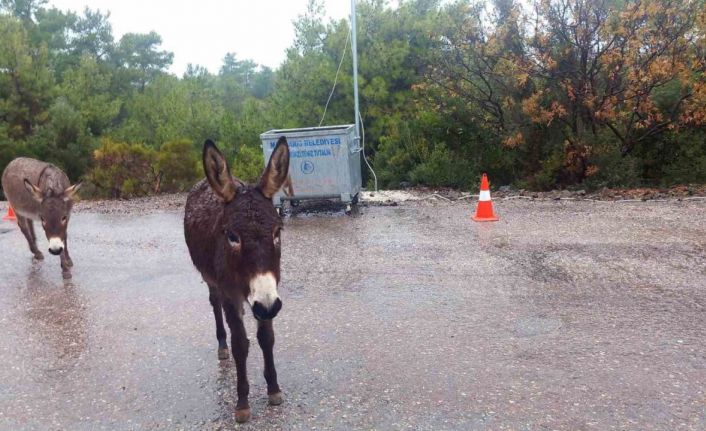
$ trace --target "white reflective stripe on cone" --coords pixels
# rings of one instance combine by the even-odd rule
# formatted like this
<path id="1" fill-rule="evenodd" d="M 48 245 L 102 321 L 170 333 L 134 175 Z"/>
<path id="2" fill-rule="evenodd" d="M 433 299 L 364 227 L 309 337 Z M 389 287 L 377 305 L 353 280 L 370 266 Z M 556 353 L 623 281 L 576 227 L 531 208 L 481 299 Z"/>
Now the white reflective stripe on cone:
<path id="1" fill-rule="evenodd" d="M 489 190 L 481 190 L 479 196 L 479 201 L 490 201 L 491 199 Z"/>

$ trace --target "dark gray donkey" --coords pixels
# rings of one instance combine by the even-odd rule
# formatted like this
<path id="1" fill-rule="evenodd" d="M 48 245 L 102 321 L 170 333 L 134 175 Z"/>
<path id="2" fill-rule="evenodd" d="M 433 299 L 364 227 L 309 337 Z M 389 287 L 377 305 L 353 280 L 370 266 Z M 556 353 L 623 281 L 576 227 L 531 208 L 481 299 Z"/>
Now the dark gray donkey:
<path id="1" fill-rule="evenodd" d="M 81 183 L 71 186 L 67 175 L 54 165 L 29 158 L 17 158 L 10 162 L 5 169 L 2 176 L 2 186 L 6 197 L 16 212 L 18 224 L 28 243 L 31 251 L 36 259 L 43 260 L 43 255 L 37 247 L 33 221 L 37 220 L 41 222 L 49 243 L 49 253 L 60 256 L 62 274 L 65 279 L 71 278 L 71 268 L 73 264 L 68 251 L 67 230 L 74 195 L 80 187 Z"/>
<path id="2" fill-rule="evenodd" d="M 264 372 L 270 404 L 279 405 L 283 397 L 278 385 L 273 356 L 274 335 L 272 321 L 283 305 L 277 291 L 280 275 L 281 239 L 282 221 L 272 203 L 272 197 L 283 185 L 288 176 L 289 150 L 286 139 L 281 137 L 257 185 L 247 185 L 232 177 L 223 155 L 210 140 L 206 141 L 203 150 L 203 165 L 206 177 L 191 190 L 187 198 L 184 221 L 185 237 L 192 261 L 209 287 L 210 299 L 215 317 L 219 359 L 228 359 L 227 335 L 223 323 L 223 310 L 231 332 L 231 345 L 237 373 L 237 387 L 236 422 L 246 422 L 251 417 L 248 399 L 249 389 L 246 368 L 249 343 L 243 322 L 243 308 L 245 301 L 249 304 L 258 323 L 257 338 L 264 356 Z"/>

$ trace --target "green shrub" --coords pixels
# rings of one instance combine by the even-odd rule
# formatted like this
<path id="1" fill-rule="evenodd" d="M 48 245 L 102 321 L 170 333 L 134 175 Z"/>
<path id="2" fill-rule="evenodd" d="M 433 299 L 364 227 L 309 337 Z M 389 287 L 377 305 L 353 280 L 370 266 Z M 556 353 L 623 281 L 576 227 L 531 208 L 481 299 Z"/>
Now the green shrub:
<path id="1" fill-rule="evenodd" d="M 399 186 L 401 182 L 407 182 L 411 181 L 410 172 L 416 164 L 411 153 L 399 137 L 387 136 L 380 137 L 378 148 L 374 158 L 373 167 L 377 174 L 380 187 L 390 187 L 394 188 Z"/>
<path id="2" fill-rule="evenodd" d="M 234 176 L 243 181 L 248 182 L 253 182 L 258 179 L 264 169 L 264 160 L 262 151 L 259 146 L 254 148 L 248 145 L 243 145 L 238 152 L 232 164 L 232 171 Z"/>
<path id="3" fill-rule="evenodd" d="M 587 176 L 582 185 L 589 190 L 594 190 L 606 187 L 610 188 L 623 187 L 635 187 L 641 185 L 641 168 L 639 159 L 631 155 L 623 156 L 620 152 L 620 147 L 618 143 L 608 137 L 604 141 L 596 142 L 592 148 L 588 159 Z"/>
<path id="4" fill-rule="evenodd" d="M 411 170 L 410 174 L 410 178 L 414 184 L 424 184 L 436 187 L 455 187 L 466 186 L 470 181 L 472 170 L 469 163 L 462 158 L 455 157 L 443 142 L 435 145 L 433 149 L 424 155 L 423 161 Z"/>
<path id="5" fill-rule="evenodd" d="M 116 198 L 142 196 L 153 192 L 157 182 L 157 174 L 155 168 L 157 156 L 156 152 L 142 144 L 131 144 L 120 142 L 116 142 L 108 138 L 104 138 L 99 148 L 94 151 L 94 165 L 86 179 L 95 185 L 101 195 Z"/>
<path id="6" fill-rule="evenodd" d="M 550 189 L 555 185 L 563 167 L 564 161 L 563 151 L 557 151 L 547 158 L 547 159 L 540 162 L 541 167 L 538 172 L 535 173 L 529 183 L 531 189 L 544 190 Z"/>
<path id="7" fill-rule="evenodd" d="M 200 176 L 201 163 L 194 150 L 191 141 L 184 139 L 174 141 L 165 143 L 160 149 L 156 156 L 156 168 L 160 179 L 157 192 L 178 192 L 188 190 Z"/>
<path id="8" fill-rule="evenodd" d="M 679 140 L 675 139 L 670 143 L 673 147 L 673 153 L 663 166 L 663 173 L 662 184 L 667 186 L 676 184 L 699 183 L 706 183 L 706 133 L 702 131 L 692 133 L 685 133 L 681 135 Z"/>

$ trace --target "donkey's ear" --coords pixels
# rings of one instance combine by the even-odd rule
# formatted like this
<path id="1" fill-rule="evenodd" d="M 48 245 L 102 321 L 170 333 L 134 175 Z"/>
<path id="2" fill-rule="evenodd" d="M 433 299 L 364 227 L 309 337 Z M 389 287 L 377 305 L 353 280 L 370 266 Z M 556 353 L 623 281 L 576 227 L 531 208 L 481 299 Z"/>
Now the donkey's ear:
<path id="1" fill-rule="evenodd" d="M 29 193 L 33 196 L 33 198 L 39 202 L 43 201 L 43 194 L 39 188 L 31 183 L 28 179 L 24 179 L 24 183 L 25 187 Z"/>
<path id="2" fill-rule="evenodd" d="M 273 151 L 267 166 L 263 173 L 258 186 L 265 197 L 270 198 L 281 188 L 288 177 L 289 163 L 290 156 L 288 144 L 286 139 L 283 135 L 279 139 Z"/>
<path id="3" fill-rule="evenodd" d="M 72 199 L 75 195 L 77 191 L 81 188 L 82 183 L 78 183 L 73 185 L 65 189 L 62 195 L 64 201 L 68 201 Z"/>
<path id="4" fill-rule="evenodd" d="M 233 200 L 237 193 L 237 188 L 235 180 L 231 176 L 227 163 L 223 155 L 210 139 L 205 141 L 203 151 L 203 167 L 208 181 L 213 191 L 227 203 Z"/>

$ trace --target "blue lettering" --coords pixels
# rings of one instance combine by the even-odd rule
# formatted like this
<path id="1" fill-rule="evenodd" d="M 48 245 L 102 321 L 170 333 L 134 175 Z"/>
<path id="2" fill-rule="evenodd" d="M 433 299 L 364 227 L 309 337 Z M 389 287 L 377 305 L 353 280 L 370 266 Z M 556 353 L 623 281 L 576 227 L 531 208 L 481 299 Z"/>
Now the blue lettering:
<path id="1" fill-rule="evenodd" d="M 312 147 L 332 145 L 341 145 L 341 139 L 337 137 L 332 137 L 328 138 L 305 139 L 301 140 L 289 140 L 288 144 L 290 148 L 308 147 Z M 269 148 L 273 150 L 276 145 L 276 141 L 269 141 Z"/>
<path id="2" fill-rule="evenodd" d="M 328 148 L 323 149 L 303 150 L 299 150 L 291 152 L 290 155 L 293 158 L 305 158 L 324 157 L 332 155 L 332 151 Z"/>

